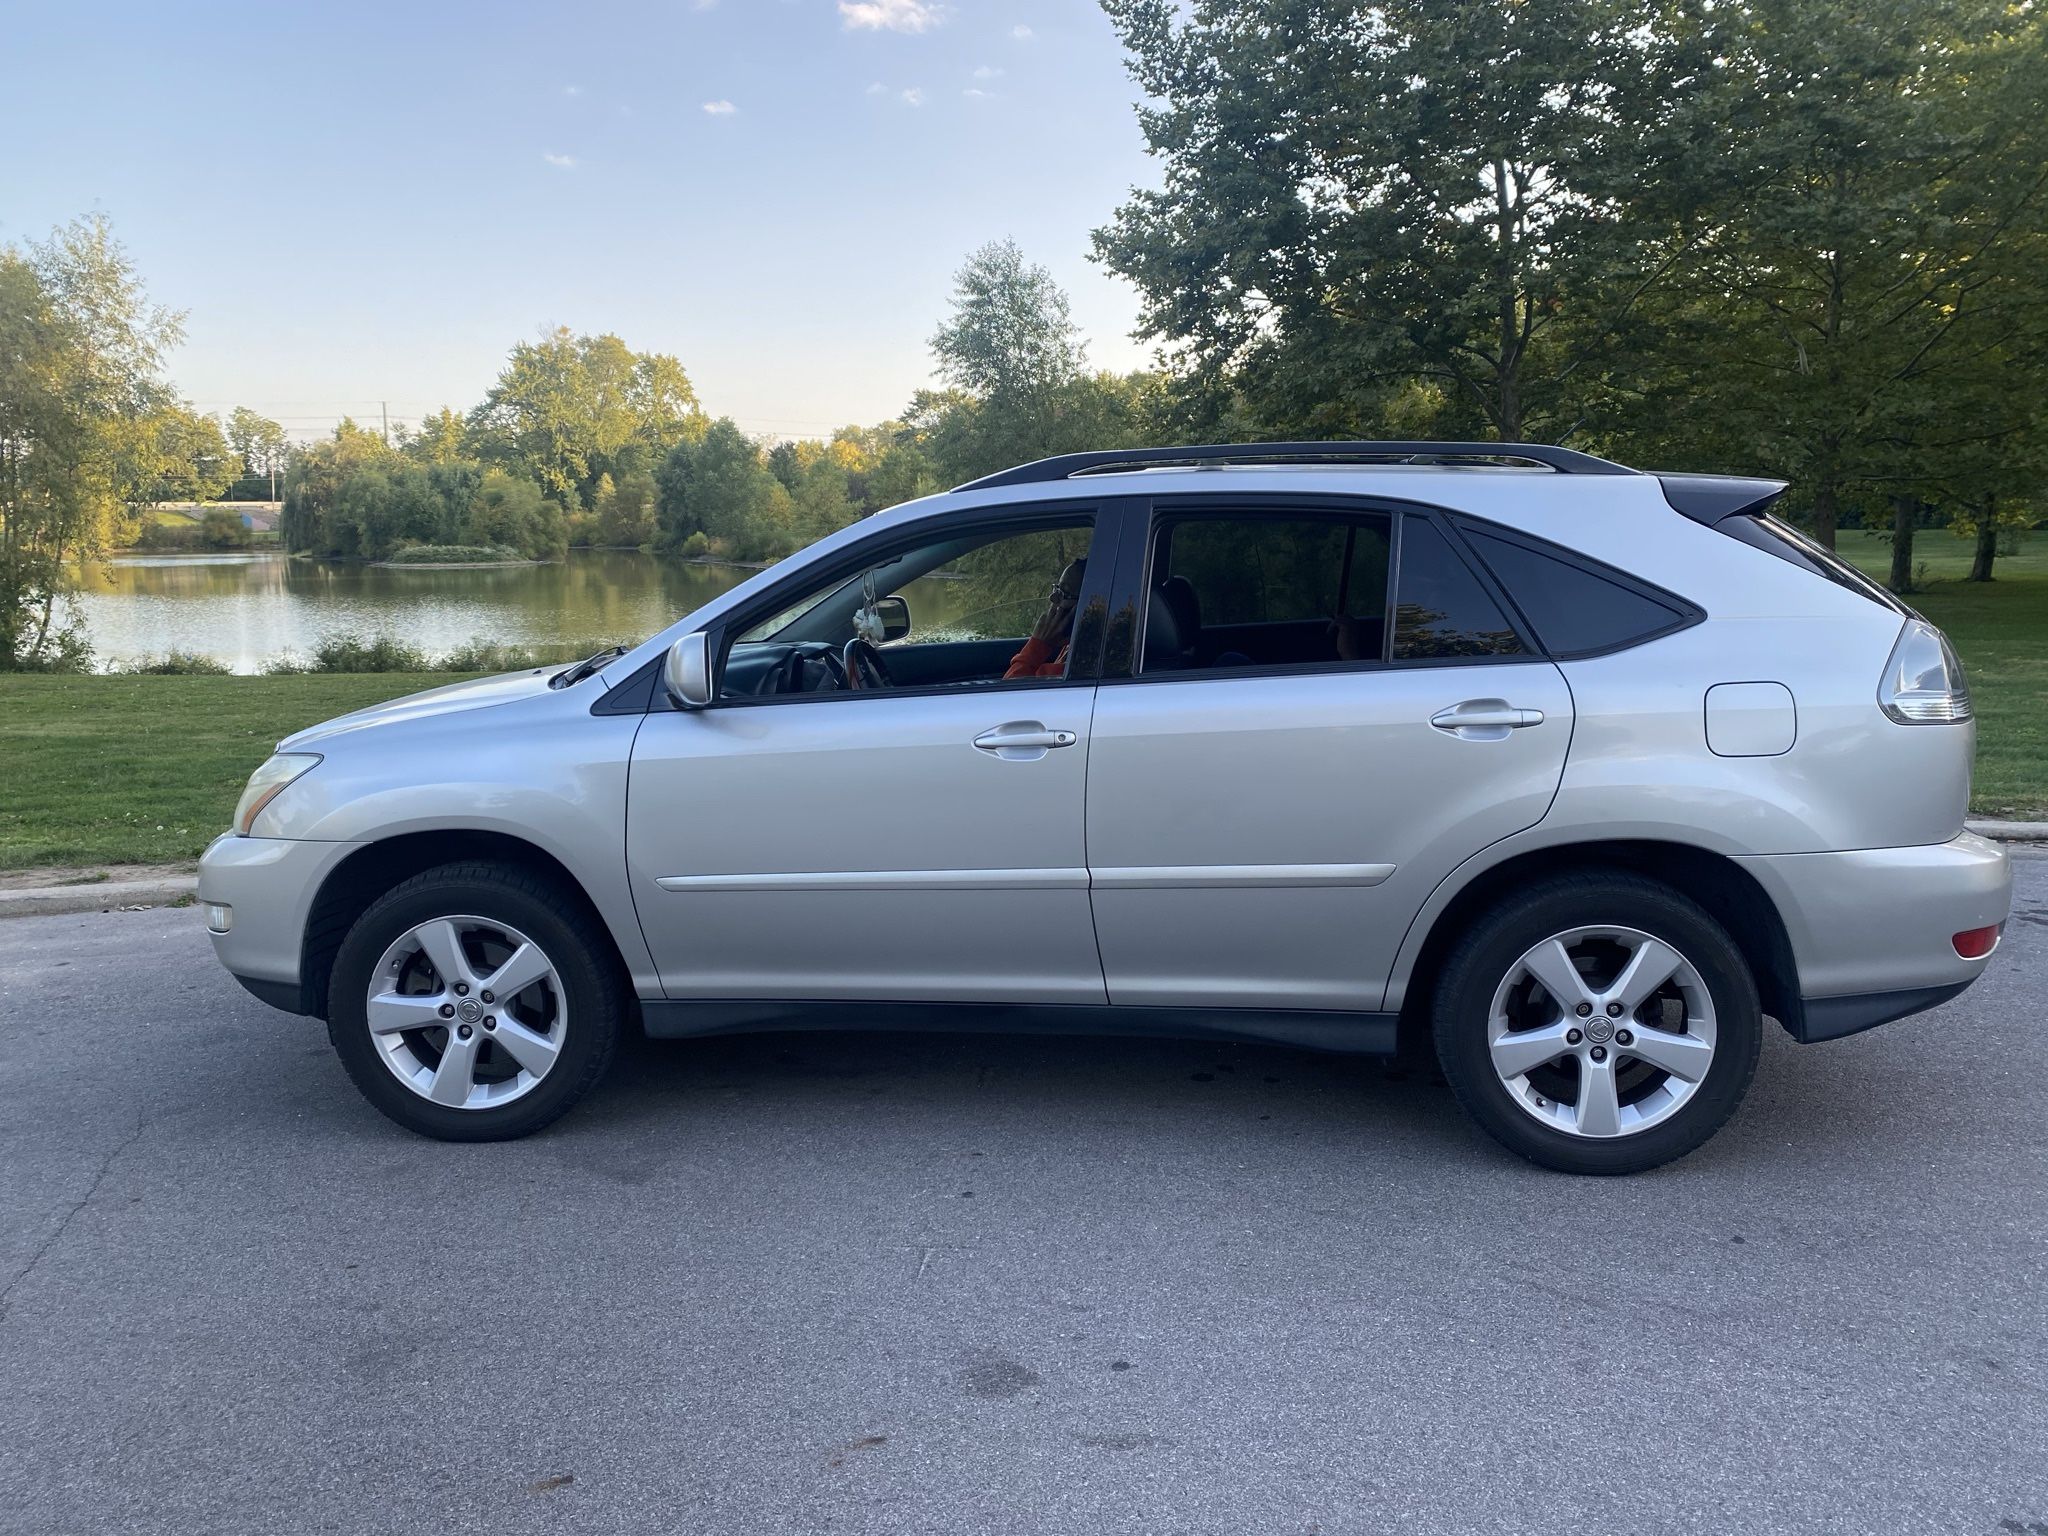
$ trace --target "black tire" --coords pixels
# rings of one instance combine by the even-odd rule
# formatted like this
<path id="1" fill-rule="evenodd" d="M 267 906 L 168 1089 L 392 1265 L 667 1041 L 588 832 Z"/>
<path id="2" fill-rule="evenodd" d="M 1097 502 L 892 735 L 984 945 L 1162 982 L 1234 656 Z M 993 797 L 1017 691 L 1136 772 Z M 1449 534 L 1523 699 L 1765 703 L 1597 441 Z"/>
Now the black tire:
<path id="1" fill-rule="evenodd" d="M 463 862 L 436 867 L 403 882 L 373 902 L 351 928 L 336 957 L 329 990 L 328 1034 L 351 1079 L 373 1106 L 400 1126 L 435 1139 L 467 1142 L 508 1140 L 532 1134 L 558 1119 L 597 1083 L 613 1058 L 625 1014 L 624 987 L 608 939 L 585 908 L 546 879 L 518 866 L 487 862 Z M 569 1023 L 559 1057 L 527 1092 L 503 1105 L 472 1109 L 436 1105 L 404 1085 L 381 1058 L 367 1022 L 367 990 L 372 970 L 391 944 L 416 925 L 457 913 L 501 921 L 531 938 L 553 963 L 567 1002 Z"/>
<path id="2" fill-rule="evenodd" d="M 1706 911 L 1676 890 L 1640 875 L 1616 871 L 1555 876 L 1500 902 L 1480 916 L 1450 951 L 1434 998 L 1433 1029 L 1442 1070 L 1460 1102 L 1480 1127 L 1507 1148 L 1544 1167 L 1576 1174 L 1613 1175 L 1644 1171 L 1688 1154 L 1713 1136 L 1738 1107 L 1754 1075 L 1762 1032 L 1761 1007 L 1753 975 L 1740 949 Z M 1545 1124 L 1517 1104 L 1491 1062 L 1486 1028 L 1495 990 L 1524 954 L 1551 934 L 1602 924 L 1638 929 L 1676 948 L 1693 965 L 1713 1002 L 1717 1037 L 1709 1069 L 1689 1098 L 1665 1119 L 1634 1134 L 1591 1140 Z"/>

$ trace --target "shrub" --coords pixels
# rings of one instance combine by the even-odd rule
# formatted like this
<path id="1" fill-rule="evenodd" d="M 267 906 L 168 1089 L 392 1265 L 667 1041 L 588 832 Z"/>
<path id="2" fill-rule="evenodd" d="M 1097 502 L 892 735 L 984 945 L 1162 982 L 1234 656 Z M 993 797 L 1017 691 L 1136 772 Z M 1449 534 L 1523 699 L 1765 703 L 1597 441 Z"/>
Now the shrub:
<path id="1" fill-rule="evenodd" d="M 503 545 L 484 546 L 441 544 L 419 544 L 396 550 L 386 557 L 386 563 L 399 565 L 410 564 L 472 563 L 523 561 L 527 558 L 517 550 Z"/>
<path id="2" fill-rule="evenodd" d="M 349 632 L 325 638 L 314 647 L 312 659 L 303 669 L 314 673 L 391 673 L 429 671 L 428 660 L 421 649 L 389 636 L 366 638 Z"/>
<path id="3" fill-rule="evenodd" d="M 579 660 L 607 647 L 612 642 L 597 640 L 535 646 L 510 645 L 485 640 L 479 637 L 447 653 L 433 665 L 436 671 L 473 673 L 505 672 L 560 665 Z"/>
<path id="4" fill-rule="evenodd" d="M 208 676 L 229 674 L 232 670 L 227 664 L 205 654 L 174 647 L 160 654 L 140 656 L 113 667 L 113 671 L 130 675 L 185 675 Z"/>

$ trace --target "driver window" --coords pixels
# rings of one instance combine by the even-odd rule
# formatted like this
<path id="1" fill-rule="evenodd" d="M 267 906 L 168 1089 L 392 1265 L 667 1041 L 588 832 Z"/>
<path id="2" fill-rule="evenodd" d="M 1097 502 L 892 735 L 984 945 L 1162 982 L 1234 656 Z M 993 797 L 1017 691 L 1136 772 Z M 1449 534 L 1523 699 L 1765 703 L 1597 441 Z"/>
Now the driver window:
<path id="1" fill-rule="evenodd" d="M 734 699 L 886 688 L 990 685 L 1062 680 L 1070 669 L 1069 647 L 1093 535 L 1091 518 L 1059 523 L 966 531 L 894 553 L 862 569 L 777 600 L 773 611 L 742 631 L 729 652 L 720 680 L 720 697 Z"/>

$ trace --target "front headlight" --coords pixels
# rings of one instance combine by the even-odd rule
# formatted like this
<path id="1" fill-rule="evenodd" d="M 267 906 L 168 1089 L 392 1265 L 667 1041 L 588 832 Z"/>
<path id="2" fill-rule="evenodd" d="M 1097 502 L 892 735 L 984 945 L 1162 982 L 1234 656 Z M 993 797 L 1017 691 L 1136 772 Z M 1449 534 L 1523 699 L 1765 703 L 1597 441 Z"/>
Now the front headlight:
<path id="1" fill-rule="evenodd" d="M 319 754 L 274 754 L 252 774 L 240 798 L 234 814 L 233 829 L 239 836 L 251 836 L 254 822 L 279 793 L 322 761 Z"/>

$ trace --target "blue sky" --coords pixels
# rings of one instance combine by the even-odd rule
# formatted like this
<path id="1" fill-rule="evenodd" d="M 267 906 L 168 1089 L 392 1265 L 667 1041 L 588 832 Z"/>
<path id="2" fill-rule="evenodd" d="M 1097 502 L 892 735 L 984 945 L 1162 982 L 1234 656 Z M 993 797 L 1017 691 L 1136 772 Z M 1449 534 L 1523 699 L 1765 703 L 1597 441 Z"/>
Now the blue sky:
<path id="1" fill-rule="evenodd" d="M 1067 287 L 1098 366 L 1139 366 L 1134 293 L 1087 259 L 1088 237 L 1134 185 L 1152 182 L 1115 36 L 1093 0 L 587 0 L 577 6 L 386 4 L 108 5 L 35 0 L 9 7 L 10 91 L 0 95 L 0 242 L 42 237 L 54 224 L 91 211 L 107 213 L 159 302 L 190 312 L 173 378 L 205 410 L 249 403 L 305 435 L 387 399 L 395 419 L 480 399 L 511 343 L 557 322 L 681 357 L 706 407 L 762 434 L 805 435 L 892 416 L 930 375 L 926 340 L 944 311 L 952 270 L 980 242 L 1011 235 Z"/>

